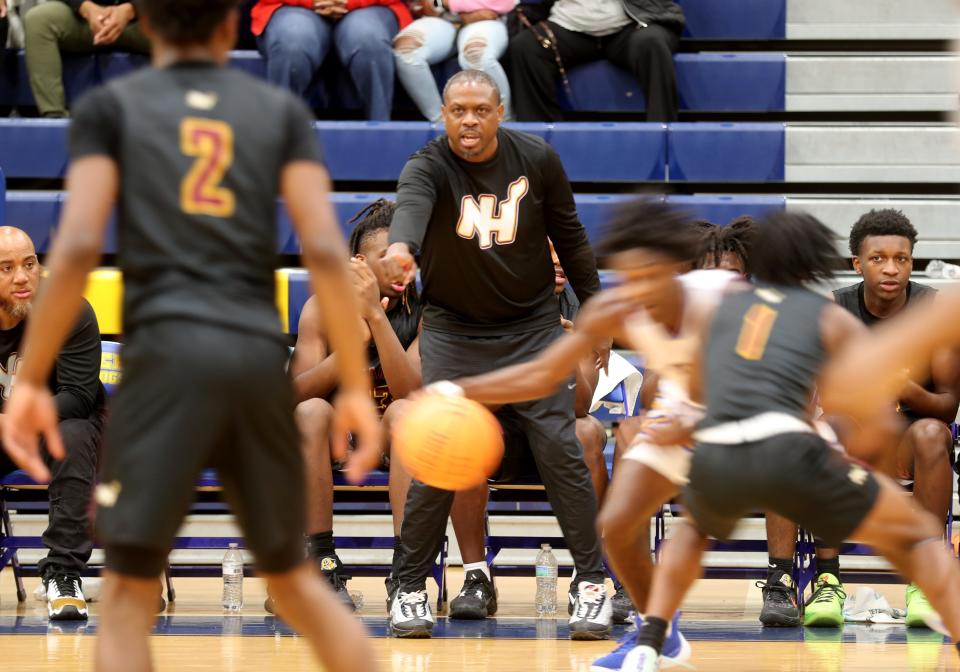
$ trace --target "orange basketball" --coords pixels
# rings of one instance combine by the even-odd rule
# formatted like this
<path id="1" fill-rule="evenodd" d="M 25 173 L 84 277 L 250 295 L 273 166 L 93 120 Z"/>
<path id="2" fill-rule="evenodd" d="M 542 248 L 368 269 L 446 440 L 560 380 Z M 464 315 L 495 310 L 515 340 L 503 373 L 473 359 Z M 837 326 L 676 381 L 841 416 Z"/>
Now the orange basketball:
<path id="1" fill-rule="evenodd" d="M 416 479 L 434 487 L 449 490 L 463 490 L 482 484 L 496 470 L 502 460 L 504 449 L 502 430 L 494 415 L 479 403 L 463 398 L 438 395 L 429 395 L 413 402 L 395 427 L 392 438 L 392 452 L 400 460 L 400 464 Z"/>

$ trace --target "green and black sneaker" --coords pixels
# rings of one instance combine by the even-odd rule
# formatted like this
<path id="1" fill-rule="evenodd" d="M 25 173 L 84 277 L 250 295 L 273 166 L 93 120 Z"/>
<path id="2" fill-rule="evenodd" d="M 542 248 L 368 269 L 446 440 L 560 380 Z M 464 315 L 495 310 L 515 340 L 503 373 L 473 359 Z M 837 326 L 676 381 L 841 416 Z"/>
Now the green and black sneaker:
<path id="1" fill-rule="evenodd" d="M 841 582 L 836 576 L 830 573 L 823 573 L 817 577 L 812 594 L 805 606 L 804 623 L 805 627 L 824 627 L 837 628 L 841 627 L 844 621 L 843 614 L 843 607 L 846 596 Z"/>

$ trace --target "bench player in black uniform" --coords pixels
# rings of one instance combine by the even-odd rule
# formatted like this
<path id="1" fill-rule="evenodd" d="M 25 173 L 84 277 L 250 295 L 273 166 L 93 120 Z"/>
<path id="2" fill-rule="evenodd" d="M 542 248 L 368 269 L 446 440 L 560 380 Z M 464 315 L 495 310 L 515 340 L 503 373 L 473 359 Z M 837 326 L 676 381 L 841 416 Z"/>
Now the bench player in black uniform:
<path id="1" fill-rule="evenodd" d="M 833 450 L 813 429 L 810 416 L 811 398 L 819 373 L 827 357 L 864 336 L 865 327 L 846 310 L 804 287 L 805 283 L 829 277 L 838 264 L 832 232 L 809 215 L 784 213 L 771 216 L 758 226 L 749 266 L 757 286 L 726 298 L 705 328 L 707 339 L 701 367 L 695 367 L 692 388 L 702 390 L 707 412 L 693 436 L 697 441 L 684 498 L 692 524 L 682 525 L 668 544 L 655 574 L 646 617 L 635 648 L 624 662 L 624 670 L 655 671 L 669 620 L 701 572 L 700 558 L 709 546 L 708 535 L 725 540 L 742 517 L 753 510 L 773 511 L 811 530 L 833 547 L 850 537 L 869 544 L 885 555 L 904 576 L 916 581 L 936 606 L 955 642 L 960 635 L 960 605 L 954 599 L 960 589 L 960 569 L 940 540 L 941 526 L 931 514 L 916 509 L 893 479 L 874 473 Z M 852 433 L 846 448 L 862 455 L 867 449 L 866 432 L 877 432 L 892 415 L 892 405 L 858 419 L 862 433 Z M 691 428 L 665 428 L 663 436 L 673 441 Z M 873 444 L 872 448 L 892 449 L 892 444 Z"/>
<path id="2" fill-rule="evenodd" d="M 224 65 L 237 32 L 236 0 L 144 0 L 139 7 L 152 41 L 154 66 L 103 86 L 77 105 L 70 133 L 69 196 L 49 263 L 50 278 L 29 322 L 21 378 L 6 408 L 4 443 L 13 458 L 38 479 L 48 476 L 37 450 L 38 434 L 44 435 L 52 454 L 63 456 L 53 401 L 45 384 L 54 358 L 79 311 L 86 274 L 98 261 L 110 210 L 117 203 L 121 267 L 124 273 L 125 376 L 114 401 L 98 498 L 97 530 L 107 552 L 96 656 L 97 670 L 150 670 L 148 639 L 154 620 L 157 581 L 179 526 L 192 501 L 198 473 L 207 465 L 217 468 L 228 498 L 284 619 L 305 634 L 328 670 L 371 670 L 375 664 L 361 627 L 303 558 L 303 471 L 290 382 L 285 372 L 287 348 L 274 303 L 275 198 L 282 193 L 298 231 L 315 292 L 328 318 L 330 339 L 337 351 L 341 382 L 335 423 L 335 455 L 344 455 L 348 428 L 361 438 L 351 458 L 352 478 L 360 478 L 379 455 L 379 430 L 373 406 L 358 319 L 332 319 L 358 315 L 347 267 L 347 252 L 327 196 L 329 185 L 306 108 L 297 99 Z"/>

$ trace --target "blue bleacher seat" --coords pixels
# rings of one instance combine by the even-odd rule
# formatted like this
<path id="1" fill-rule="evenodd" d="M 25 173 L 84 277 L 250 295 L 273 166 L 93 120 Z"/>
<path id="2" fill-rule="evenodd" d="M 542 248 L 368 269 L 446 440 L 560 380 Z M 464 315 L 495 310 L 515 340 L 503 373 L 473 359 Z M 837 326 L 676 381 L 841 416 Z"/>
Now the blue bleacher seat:
<path id="1" fill-rule="evenodd" d="M 681 110 L 707 111 L 726 110 L 749 111 L 784 110 L 785 55 L 781 53 L 738 53 L 734 54 L 688 53 L 676 55 L 679 99 Z M 603 60 L 570 68 L 570 78 L 573 100 L 561 92 L 562 104 L 569 109 L 588 111 L 640 111 L 644 109 L 644 100 L 636 80 L 626 71 Z M 147 62 L 146 56 L 117 52 L 109 52 L 93 55 L 64 55 L 64 80 L 68 103 L 72 103 L 86 90 L 107 80 L 127 73 Z M 354 86 L 345 74 L 332 67 L 327 87 L 314 85 L 307 93 L 307 99 L 314 107 L 358 111 L 361 105 Z M 34 104 L 26 74 L 23 53 L 11 52 L 10 63 L 0 73 L 0 105 L 30 106 Z M 257 51 L 239 50 L 231 53 L 230 65 L 257 77 L 265 77 L 265 63 Z M 433 66 L 434 77 L 440 87 L 459 69 L 456 57 Z M 409 111 L 415 110 L 398 83 L 395 109 Z"/>
<path id="2" fill-rule="evenodd" d="M 62 207 L 63 193 L 56 191 L 12 191 L 6 194 L 6 223 L 24 230 L 30 235 L 40 253 L 48 252 Z M 760 216 L 769 209 L 784 209 L 786 197 L 763 195 L 670 195 L 666 200 L 680 205 L 696 216 L 718 223 L 723 224 L 740 215 Z M 619 205 L 636 197 L 631 195 L 577 194 L 575 198 L 580 218 L 591 241 L 596 243 L 604 225 L 611 217 Z M 360 210 L 380 197 L 395 199 L 395 193 L 368 193 L 336 192 L 330 196 L 344 235 L 348 237 L 353 225 L 348 223 Z M 299 242 L 285 208 L 282 204 L 278 204 L 277 253 L 295 255 L 300 253 Z M 117 253 L 115 221 L 111 221 L 106 233 L 103 254 Z M 4 201 L 0 200 L 0 213 L 4 206 Z"/>
<path id="3" fill-rule="evenodd" d="M 786 197 L 778 195 L 669 195 L 666 200 L 670 203 L 677 205 L 699 218 L 721 225 L 729 223 L 732 219 L 744 215 L 749 215 L 757 219 L 770 210 L 784 210 L 786 206 Z"/>
<path id="4" fill-rule="evenodd" d="M 669 181 L 732 182 L 783 182 L 785 177 L 785 124 L 777 123 L 675 123 L 670 125 L 668 136 Z"/>
<path id="5" fill-rule="evenodd" d="M 684 37 L 699 39 L 747 39 L 758 40 L 781 39 L 786 37 L 787 0 L 677 0 L 685 12 L 686 22 Z"/>
<path id="6" fill-rule="evenodd" d="M 680 110 L 713 111 L 782 111 L 785 107 L 786 93 L 786 55 L 782 53 L 720 53 L 716 54 L 684 53 L 675 57 Z M 566 109 L 604 112 L 625 111 L 644 111 L 645 101 L 637 80 L 629 72 L 606 61 L 597 61 L 569 69 L 569 78 L 573 99 L 561 91 L 561 102 Z"/>

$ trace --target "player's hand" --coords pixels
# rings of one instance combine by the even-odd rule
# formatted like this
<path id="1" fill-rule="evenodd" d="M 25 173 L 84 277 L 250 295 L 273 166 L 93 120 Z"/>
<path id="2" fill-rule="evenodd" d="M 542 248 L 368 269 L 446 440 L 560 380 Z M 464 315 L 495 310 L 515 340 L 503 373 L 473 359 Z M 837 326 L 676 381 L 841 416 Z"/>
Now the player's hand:
<path id="1" fill-rule="evenodd" d="M 561 316 L 560 321 L 561 326 L 566 333 L 572 333 L 574 330 L 574 324 L 572 321 L 568 320 Z"/>
<path id="2" fill-rule="evenodd" d="M 50 475 L 40 451 L 39 436 L 45 438 L 47 451 L 54 459 L 64 459 L 65 451 L 59 429 L 59 420 L 53 396 L 45 386 L 38 386 L 25 381 L 18 381 L 11 397 L 4 407 L 4 420 L 1 426 L 3 447 L 14 462 L 23 469 L 37 482 L 49 482 Z"/>
<path id="3" fill-rule="evenodd" d="M 384 312 L 384 302 L 381 298 L 379 284 L 375 274 L 365 261 L 355 257 L 350 259 L 350 276 L 357 294 L 361 316 L 367 321 Z"/>
<path id="4" fill-rule="evenodd" d="M 498 19 L 498 14 L 491 10 L 482 9 L 469 12 L 458 14 L 464 24 L 469 24 L 481 21 L 494 20 Z"/>
<path id="5" fill-rule="evenodd" d="M 624 319 L 641 307 L 635 296 L 635 292 L 628 284 L 599 293 L 586 302 L 577 315 L 576 330 L 606 342 L 611 342 L 610 335 L 619 331 Z"/>
<path id="6" fill-rule="evenodd" d="M 650 427 L 644 428 L 643 433 L 651 443 L 662 446 L 673 446 L 689 444 L 692 441 L 693 427 L 682 423 L 675 418 L 669 418 L 662 423 L 658 423 Z"/>
<path id="7" fill-rule="evenodd" d="M 334 459 L 345 463 L 344 472 L 349 482 L 356 483 L 362 482 L 371 469 L 377 466 L 380 460 L 381 448 L 381 423 L 368 392 L 347 390 L 339 394 L 335 401 L 331 437 L 331 451 Z M 348 451 L 347 436 L 351 432 L 356 440 L 356 450 Z"/>
<path id="8" fill-rule="evenodd" d="M 596 369 L 601 371 L 605 374 L 608 374 L 609 361 L 613 343 L 613 338 L 608 337 L 603 340 L 595 352 L 596 358 Z"/>
<path id="9" fill-rule="evenodd" d="M 385 255 L 381 260 L 381 265 L 384 269 L 389 282 L 406 286 L 415 281 L 417 269 L 416 261 L 405 243 L 393 243 L 388 248 Z"/>
<path id="10" fill-rule="evenodd" d="M 0 18 L 5 18 L 7 15 L 7 7 L 6 0 L 0 0 Z M 0 45 L 0 48 L 5 48 L 5 45 Z"/>

